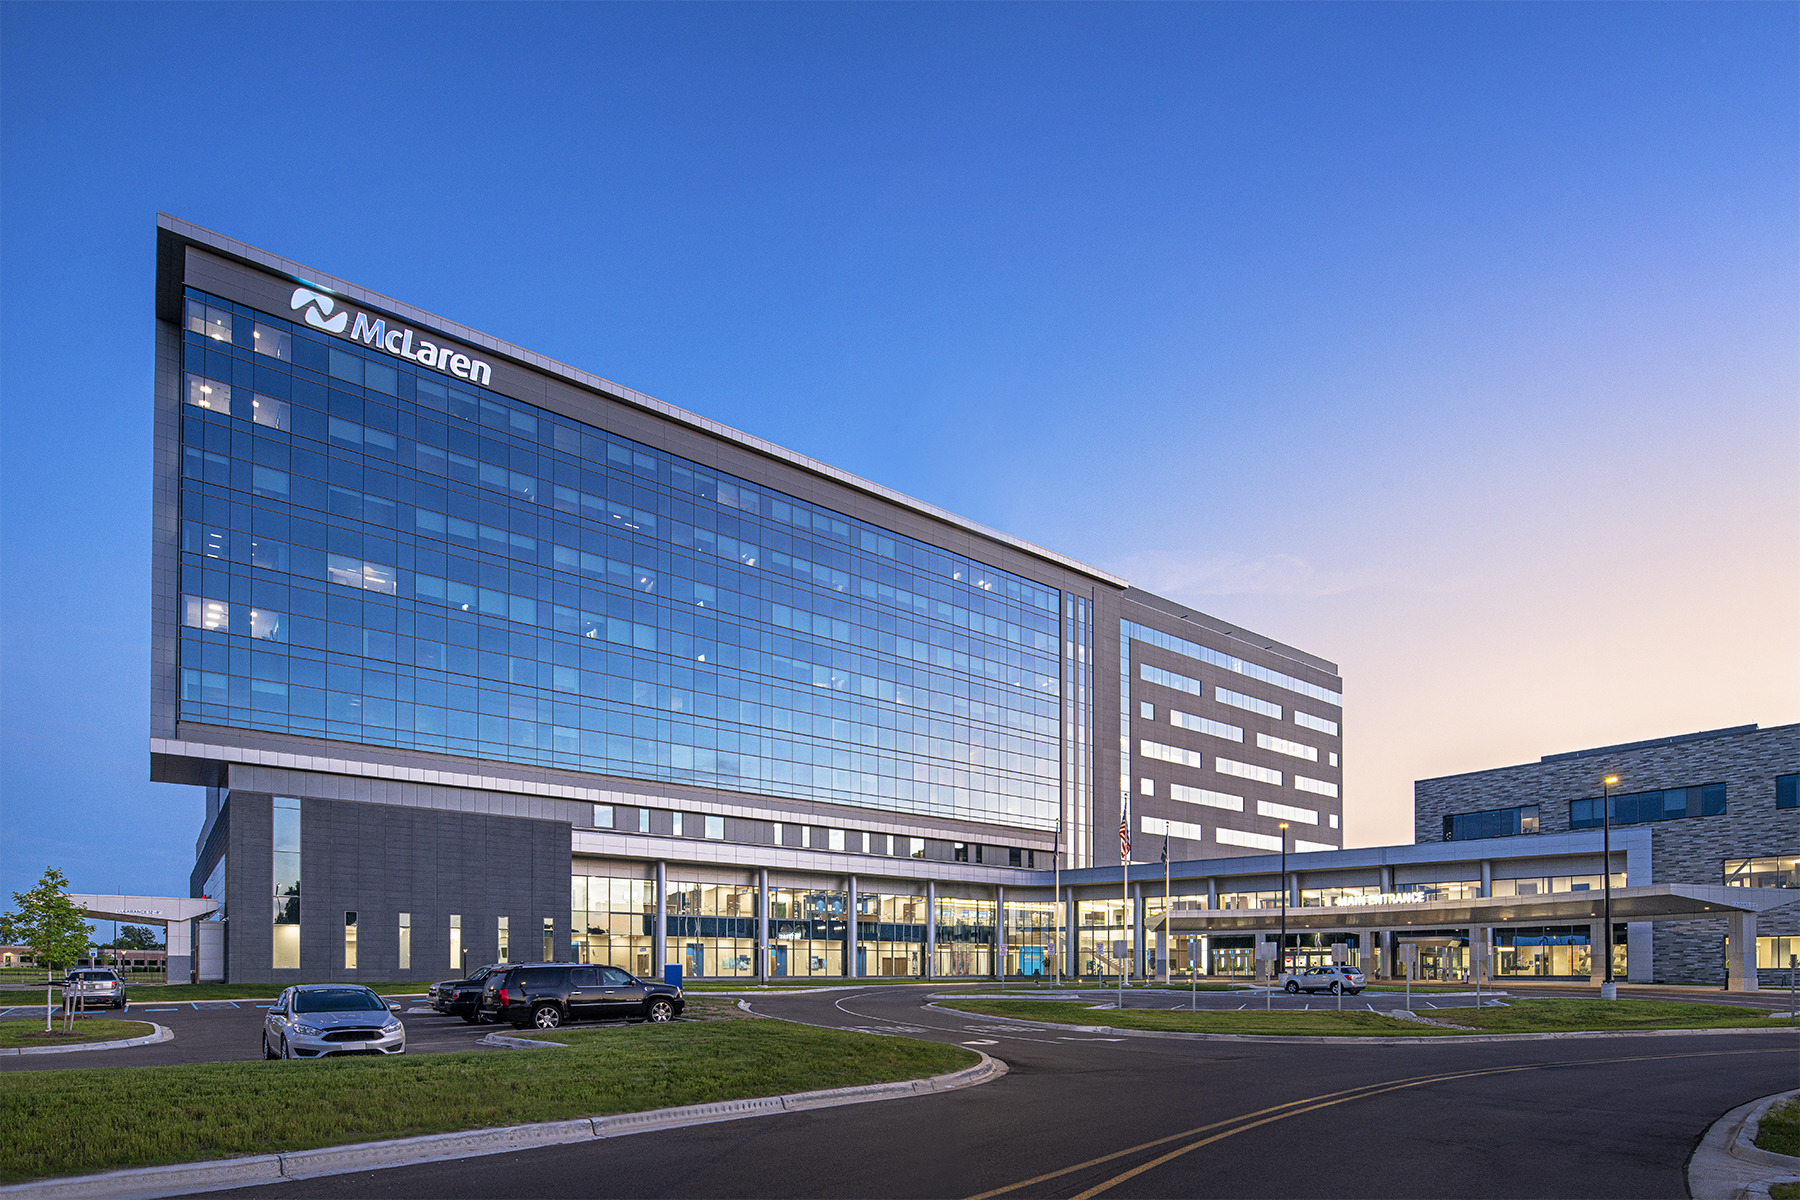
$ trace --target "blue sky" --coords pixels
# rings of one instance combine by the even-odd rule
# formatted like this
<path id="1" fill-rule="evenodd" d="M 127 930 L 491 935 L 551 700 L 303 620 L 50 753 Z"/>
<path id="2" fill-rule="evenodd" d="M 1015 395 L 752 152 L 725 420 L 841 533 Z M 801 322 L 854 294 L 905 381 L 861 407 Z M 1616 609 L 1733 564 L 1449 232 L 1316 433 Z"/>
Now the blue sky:
<path id="1" fill-rule="evenodd" d="M 1346 680 L 1346 832 L 1350 845 L 1410 840 L 1411 781 L 1601 743 L 1800 716 L 1800 335 L 1800 8 L 1783 5 L 131 6 L 0 4 L 0 889 L 16 889 L 54 863 L 82 890 L 183 891 L 202 805 L 195 791 L 147 782 L 148 560 L 154 212 L 165 210 L 467 323 L 1066 553 L 1340 663 Z"/>

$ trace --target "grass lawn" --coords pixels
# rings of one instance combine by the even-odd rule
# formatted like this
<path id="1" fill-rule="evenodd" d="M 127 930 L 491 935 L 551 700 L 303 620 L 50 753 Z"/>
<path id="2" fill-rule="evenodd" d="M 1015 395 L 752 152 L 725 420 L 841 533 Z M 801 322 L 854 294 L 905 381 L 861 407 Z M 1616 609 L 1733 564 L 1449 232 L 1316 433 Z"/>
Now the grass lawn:
<path id="1" fill-rule="evenodd" d="M 685 992 L 726 991 L 730 992 L 798 990 L 824 988 L 857 988 L 875 986 L 921 985 L 933 982 L 916 978 L 882 979 L 850 979 L 839 976 L 810 978 L 787 977 L 764 982 L 751 978 L 738 982 L 723 980 L 693 981 L 683 979 L 682 986 Z"/>
<path id="2" fill-rule="evenodd" d="M 1338 1012 L 1334 1008 L 1263 1012 L 1254 1003 L 1242 1011 L 1200 1011 L 1147 1009 L 1095 1010 L 1077 1002 L 949 1000 L 943 1006 L 969 1012 L 1057 1023 L 1136 1029 L 1215 1033 L 1358 1036 L 1467 1036 L 1460 1032 L 1377 1015 L 1367 1010 Z M 1553 999 L 1513 1001 L 1506 1007 L 1429 1009 L 1418 1014 L 1447 1024 L 1469 1026 L 1481 1032 L 1505 1033 L 1727 1028 L 1762 1028 L 1772 1024 L 1761 1010 L 1721 1005 L 1636 1000 Z"/>
<path id="3" fill-rule="evenodd" d="M 1793 1156 L 1800 1156 L 1800 1100 L 1791 1100 L 1773 1108 L 1761 1118 L 1755 1145 L 1762 1150 Z M 1796 1191 L 1800 1193 L 1800 1185 L 1796 1185 Z"/>
<path id="4" fill-rule="evenodd" d="M 558 1031 L 572 1042 L 567 1050 L 464 1053 L 294 1062 L 237 1062 L 153 1067 L 8 1073 L 0 1076 L 0 1130 L 0 1182 L 255 1154 L 511 1124 L 582 1117 L 931 1076 L 973 1065 L 978 1057 L 962 1047 L 761 1020 L 717 1020 Z"/>
<path id="5" fill-rule="evenodd" d="M 1609 1002 L 1597 999 L 1511 999 L 1506 1007 L 1462 1008 L 1438 1008 L 1421 1013 L 1429 1018 L 1497 1033 L 1730 1028 L 1767 1028 L 1773 1023 L 1762 1009 L 1713 1004 L 1622 999 Z"/>
<path id="6" fill-rule="evenodd" d="M 1442 1030 L 1361 1010 L 1272 1011 L 1267 1013 L 1254 1006 L 1241 1011 L 1199 1011 L 1156 1009 L 1093 1010 L 1085 1002 L 1035 1001 L 950 1000 L 941 1002 L 944 1007 L 980 1014 L 1066 1024 L 1163 1031 L 1216 1033 L 1326 1036 L 1413 1036 L 1454 1035 L 1454 1031 Z"/>
<path id="7" fill-rule="evenodd" d="M 46 1036 L 42 1018 L 0 1021 L 0 1047 L 11 1048 L 39 1047 L 123 1039 L 147 1036 L 154 1032 L 153 1027 L 145 1022 L 104 1018 L 84 1017 L 78 1018 L 71 1033 L 62 1033 L 60 1013 L 54 1018 L 55 1032 Z"/>
<path id="8" fill-rule="evenodd" d="M 127 981 L 127 994 L 132 1003 L 153 1003 L 222 1000 L 271 999 L 280 993 L 283 987 L 267 983 L 241 985 L 219 984 L 180 984 L 166 985 L 138 984 Z M 365 984 L 382 995 L 424 995 L 434 980 L 378 982 Z"/>

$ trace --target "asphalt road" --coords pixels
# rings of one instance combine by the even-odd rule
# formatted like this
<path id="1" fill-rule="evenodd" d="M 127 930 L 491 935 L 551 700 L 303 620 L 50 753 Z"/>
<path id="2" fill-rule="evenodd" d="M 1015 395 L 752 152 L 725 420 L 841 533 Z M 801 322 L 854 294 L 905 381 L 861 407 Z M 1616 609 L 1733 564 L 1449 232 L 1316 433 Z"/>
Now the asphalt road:
<path id="1" fill-rule="evenodd" d="M 884 987 L 843 993 L 757 997 L 757 1011 L 812 1023 L 977 1045 L 1010 1065 L 1005 1078 L 964 1092 L 731 1122 L 562 1147 L 244 1189 L 245 1197 L 793 1196 L 1240 1197 L 1683 1197 L 1685 1161 L 1711 1121 L 1746 1100 L 1800 1085 L 1800 1034 L 1771 1033 L 1565 1039 L 1523 1042 L 1305 1045 L 1152 1039 L 1047 1030 L 926 1007 L 928 989 Z"/>

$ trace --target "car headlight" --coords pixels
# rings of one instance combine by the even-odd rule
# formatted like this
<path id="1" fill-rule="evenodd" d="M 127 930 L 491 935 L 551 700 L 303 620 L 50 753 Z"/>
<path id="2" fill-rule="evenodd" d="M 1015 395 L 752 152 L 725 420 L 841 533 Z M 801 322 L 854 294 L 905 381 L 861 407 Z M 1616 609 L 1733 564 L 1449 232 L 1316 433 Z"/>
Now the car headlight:
<path id="1" fill-rule="evenodd" d="M 402 1023 L 396 1019 L 388 1022 L 381 1027 L 383 1032 L 390 1034 L 400 1032 L 402 1028 Z"/>
<path id="2" fill-rule="evenodd" d="M 293 1026 L 294 1032 L 307 1036 L 319 1036 L 323 1031 L 321 1027 L 304 1023 L 296 1022 Z"/>

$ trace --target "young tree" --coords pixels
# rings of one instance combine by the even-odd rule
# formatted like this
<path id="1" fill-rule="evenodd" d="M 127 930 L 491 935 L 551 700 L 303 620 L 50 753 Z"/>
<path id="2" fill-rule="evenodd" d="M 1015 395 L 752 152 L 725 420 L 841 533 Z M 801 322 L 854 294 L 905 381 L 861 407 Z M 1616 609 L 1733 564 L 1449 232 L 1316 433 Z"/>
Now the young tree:
<path id="1" fill-rule="evenodd" d="M 46 967 L 46 1032 L 51 1029 L 51 994 L 55 968 L 73 966 L 85 951 L 93 931 L 82 910 L 71 903 L 64 894 L 68 886 L 67 878 L 54 868 L 47 868 L 42 879 L 26 893 L 13 892 L 16 909 L 8 917 L 21 944 L 31 947 L 37 962 Z"/>
<path id="2" fill-rule="evenodd" d="M 154 931 L 148 927 L 131 925 L 125 925 L 120 928 L 117 939 L 113 944 L 115 949 L 138 950 L 148 950 L 157 948 L 159 944 Z"/>

